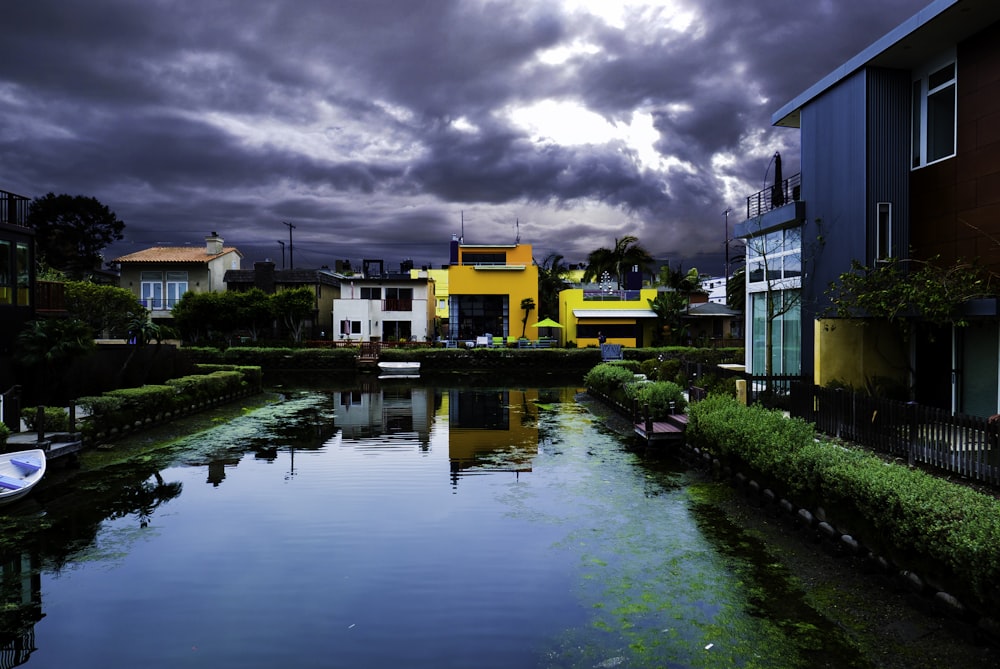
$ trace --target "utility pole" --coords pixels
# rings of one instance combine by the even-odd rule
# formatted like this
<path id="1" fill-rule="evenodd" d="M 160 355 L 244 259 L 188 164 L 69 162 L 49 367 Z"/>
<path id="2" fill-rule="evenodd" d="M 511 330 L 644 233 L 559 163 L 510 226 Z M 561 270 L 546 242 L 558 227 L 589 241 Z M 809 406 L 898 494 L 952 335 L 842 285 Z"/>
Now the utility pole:
<path id="1" fill-rule="evenodd" d="M 285 269 L 285 242 L 281 240 L 277 240 L 277 242 L 280 246 L 281 247 L 282 259 L 282 269 Z"/>
<path id="2" fill-rule="evenodd" d="M 294 269 L 293 242 L 292 236 L 292 232 L 296 226 L 287 222 L 281 222 L 288 227 L 289 231 L 289 269 Z"/>
<path id="3" fill-rule="evenodd" d="M 731 210 L 728 208 L 723 212 L 725 219 L 725 236 L 724 240 L 725 246 L 725 264 L 724 268 L 726 281 L 728 281 L 730 274 L 730 259 L 729 252 L 730 250 L 729 245 L 730 241 L 729 236 L 729 224 L 728 226 L 729 215 Z"/>

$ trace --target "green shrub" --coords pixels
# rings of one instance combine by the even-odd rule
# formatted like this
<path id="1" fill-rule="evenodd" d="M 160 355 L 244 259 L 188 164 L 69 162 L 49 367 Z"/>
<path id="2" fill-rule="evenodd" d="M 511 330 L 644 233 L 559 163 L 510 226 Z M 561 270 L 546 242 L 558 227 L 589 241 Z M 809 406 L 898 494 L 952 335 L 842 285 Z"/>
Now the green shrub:
<path id="1" fill-rule="evenodd" d="M 645 407 L 649 406 L 649 415 L 654 419 L 660 419 L 672 413 L 683 413 L 687 405 L 681 387 L 671 381 L 654 381 L 629 384 L 627 393 L 630 399 L 637 402 L 644 413 Z"/>
<path id="2" fill-rule="evenodd" d="M 843 511 L 861 532 L 854 537 L 878 550 L 901 555 L 920 566 L 917 570 L 934 577 L 952 579 L 953 592 L 987 610 L 996 606 L 994 584 L 1000 581 L 1000 564 L 995 547 L 1000 544 L 1000 500 L 967 487 L 883 459 L 865 451 L 816 441 L 813 428 L 801 420 L 784 418 L 782 414 L 756 406 L 745 407 L 732 398 L 712 394 L 708 398 L 689 407 L 688 442 L 724 458 L 730 456 L 742 461 L 755 473 L 801 502 L 824 505 L 833 516 Z"/>
<path id="3" fill-rule="evenodd" d="M 44 409 L 44 430 L 51 432 L 65 432 L 69 431 L 69 417 L 67 412 L 63 408 L 46 406 Z M 37 407 L 26 407 L 21 410 L 21 417 L 29 431 L 33 431 L 37 429 Z"/>
<path id="4" fill-rule="evenodd" d="M 10 429 L 2 422 L 0 422 L 0 446 L 4 446 L 6 443 L 11 433 Z"/>
<path id="5" fill-rule="evenodd" d="M 611 395 L 623 389 L 626 384 L 631 383 L 635 380 L 635 373 L 628 368 L 620 364 L 610 363 L 601 363 L 592 368 L 584 377 L 584 385 L 606 395 Z"/>

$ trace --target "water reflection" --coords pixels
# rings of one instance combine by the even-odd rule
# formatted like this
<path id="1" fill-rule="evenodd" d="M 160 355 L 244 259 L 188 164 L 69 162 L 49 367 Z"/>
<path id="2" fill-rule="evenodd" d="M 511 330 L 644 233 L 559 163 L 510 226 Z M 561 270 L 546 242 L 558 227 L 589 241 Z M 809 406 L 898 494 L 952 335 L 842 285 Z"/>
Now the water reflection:
<path id="1" fill-rule="evenodd" d="M 159 508 L 182 493 L 182 483 L 165 481 L 160 471 L 143 465 L 114 467 L 100 476 L 81 474 L 73 481 L 58 488 L 43 488 L 32 498 L 13 508 L 9 515 L 0 517 L 0 627 L 0 669 L 23 665 L 36 650 L 34 625 L 45 616 L 42 606 L 42 573 L 48 569 L 57 574 L 69 563 L 80 559 L 82 553 L 95 549 L 100 528 L 105 521 L 134 517 L 140 530 L 148 527 Z"/>
<path id="2" fill-rule="evenodd" d="M 357 387 L 333 391 L 337 432 L 330 443 L 351 446 L 360 451 L 410 450 L 428 452 L 436 425 L 447 435 L 451 484 L 456 487 L 462 476 L 496 472 L 511 472 L 517 475 L 531 471 L 532 459 L 538 454 L 540 435 L 538 415 L 542 392 L 538 389 L 453 388 L 441 390 L 396 379 L 391 382 L 369 383 Z"/>

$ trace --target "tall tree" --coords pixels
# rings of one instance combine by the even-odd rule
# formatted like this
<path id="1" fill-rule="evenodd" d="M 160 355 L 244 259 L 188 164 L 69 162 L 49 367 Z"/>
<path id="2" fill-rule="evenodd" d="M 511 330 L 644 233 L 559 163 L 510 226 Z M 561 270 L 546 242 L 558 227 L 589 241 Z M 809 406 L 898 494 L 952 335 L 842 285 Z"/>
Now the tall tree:
<path id="1" fill-rule="evenodd" d="M 569 284 L 564 277 L 569 271 L 567 265 L 563 263 L 563 255 L 556 253 L 550 253 L 540 264 L 536 262 L 539 276 L 539 287 L 538 291 L 539 301 L 539 313 L 545 316 L 554 316 L 558 314 L 559 292 L 567 288 Z"/>
<path id="2" fill-rule="evenodd" d="M 35 198 L 30 205 L 27 221 L 28 225 L 36 231 L 36 250 L 39 262 L 62 271 L 70 278 L 79 279 L 88 277 L 102 262 L 101 251 L 111 243 L 122 239 L 125 225 L 108 207 L 92 197 L 48 194 L 43 197 Z"/>
<path id="3" fill-rule="evenodd" d="M 626 274 L 632 267 L 638 267 L 640 272 L 645 272 L 654 259 L 650 253 L 638 243 L 638 237 L 627 235 L 619 239 L 616 237 L 613 249 L 603 247 L 589 253 L 587 262 L 588 266 L 582 279 L 585 283 L 601 277 L 605 272 L 615 279 L 618 289 L 621 289 Z"/>

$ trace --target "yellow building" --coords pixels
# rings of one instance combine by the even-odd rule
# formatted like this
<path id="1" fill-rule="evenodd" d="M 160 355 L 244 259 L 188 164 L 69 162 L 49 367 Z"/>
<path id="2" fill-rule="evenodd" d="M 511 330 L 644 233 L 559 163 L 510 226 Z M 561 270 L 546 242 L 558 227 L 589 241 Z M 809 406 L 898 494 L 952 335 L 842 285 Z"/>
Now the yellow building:
<path id="1" fill-rule="evenodd" d="M 564 326 L 561 332 L 562 342 L 575 341 L 578 347 L 597 346 L 599 335 L 604 334 L 607 343 L 615 343 L 630 347 L 651 346 L 657 321 L 656 313 L 649 307 L 649 300 L 656 299 L 657 288 L 644 288 L 640 290 L 603 290 L 567 289 L 559 293 L 559 322 Z"/>
<path id="2" fill-rule="evenodd" d="M 434 294 L 435 296 L 435 317 L 440 324 L 445 325 L 448 321 L 449 273 L 447 268 L 440 269 L 411 269 L 410 274 L 411 278 L 426 278 L 433 282 L 435 286 Z"/>
<path id="3" fill-rule="evenodd" d="M 448 300 L 448 325 L 447 338 L 456 341 L 474 341 L 478 337 L 489 335 L 496 337 L 519 337 L 523 333 L 530 338 L 538 337 L 533 324 L 537 322 L 538 284 L 538 268 L 533 263 L 531 246 L 526 244 L 496 245 L 477 245 L 465 244 L 456 236 L 452 238 L 447 282 Z M 523 323 L 526 313 L 522 308 L 522 301 L 530 298 L 536 307 L 527 312 L 527 324 Z"/>

